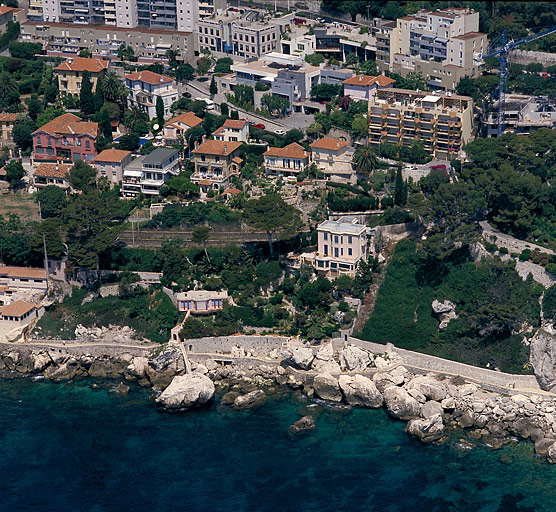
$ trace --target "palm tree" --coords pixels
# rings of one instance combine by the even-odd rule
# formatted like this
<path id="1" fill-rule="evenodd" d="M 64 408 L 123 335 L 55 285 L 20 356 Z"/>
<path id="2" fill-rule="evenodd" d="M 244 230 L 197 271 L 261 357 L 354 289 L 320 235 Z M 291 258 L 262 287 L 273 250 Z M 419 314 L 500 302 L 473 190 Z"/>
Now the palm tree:
<path id="1" fill-rule="evenodd" d="M 146 113 L 139 107 L 134 105 L 125 111 L 123 119 L 123 123 L 125 127 L 131 130 L 140 122 L 148 122 L 148 117 Z"/>
<path id="2" fill-rule="evenodd" d="M 126 89 L 121 81 L 114 72 L 108 72 L 102 81 L 102 91 L 103 95 L 106 100 L 111 102 L 120 103 L 122 99 L 126 97 L 127 95 Z"/>
<path id="3" fill-rule="evenodd" d="M 16 81 L 7 73 L 0 73 L 0 90 L 2 90 L 5 95 L 15 92 L 18 92 L 18 87 Z"/>
<path id="4" fill-rule="evenodd" d="M 356 170 L 357 173 L 362 174 L 370 174 L 378 168 L 378 160 L 375 153 L 374 149 L 370 145 L 366 145 L 358 148 L 355 152 L 352 159 L 352 164 Z"/>

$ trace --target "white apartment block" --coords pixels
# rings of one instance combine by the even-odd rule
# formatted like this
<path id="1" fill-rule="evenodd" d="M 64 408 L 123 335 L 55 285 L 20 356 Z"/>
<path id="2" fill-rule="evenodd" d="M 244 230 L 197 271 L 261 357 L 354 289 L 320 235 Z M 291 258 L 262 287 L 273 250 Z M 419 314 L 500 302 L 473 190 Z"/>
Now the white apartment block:
<path id="1" fill-rule="evenodd" d="M 381 70 L 388 69 L 404 76 L 411 72 L 421 73 L 426 79 L 428 89 L 454 92 L 460 79 L 465 76 L 475 77 L 479 76 L 478 56 L 483 54 L 488 45 L 487 35 L 478 31 L 479 27 L 479 13 L 467 8 L 447 8 L 434 11 L 422 10 L 415 14 L 396 19 L 396 27 L 384 25 L 374 27 L 372 31 L 377 39 L 377 63 Z M 389 36 L 389 44 L 384 39 Z"/>
<path id="2" fill-rule="evenodd" d="M 110 25 L 119 27 L 130 28 L 142 27 L 175 30 L 185 32 L 191 32 L 196 31 L 199 14 L 199 0 L 30 0 L 30 11 L 32 20 L 40 20 L 44 22 Z"/>

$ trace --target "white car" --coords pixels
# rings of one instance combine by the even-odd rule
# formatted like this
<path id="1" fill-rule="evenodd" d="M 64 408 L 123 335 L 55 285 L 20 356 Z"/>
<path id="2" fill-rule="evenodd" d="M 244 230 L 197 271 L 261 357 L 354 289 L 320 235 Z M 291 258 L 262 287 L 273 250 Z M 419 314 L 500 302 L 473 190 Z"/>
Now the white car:
<path id="1" fill-rule="evenodd" d="M 274 133 L 278 135 L 285 135 L 285 131 L 281 129 L 277 129 L 273 131 L 275 132 Z"/>

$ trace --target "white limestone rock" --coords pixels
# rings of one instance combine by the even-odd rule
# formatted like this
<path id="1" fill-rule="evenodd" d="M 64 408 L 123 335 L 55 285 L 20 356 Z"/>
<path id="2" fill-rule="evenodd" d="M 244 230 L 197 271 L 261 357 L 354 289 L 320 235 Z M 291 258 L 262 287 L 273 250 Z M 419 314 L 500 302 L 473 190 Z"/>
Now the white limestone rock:
<path id="1" fill-rule="evenodd" d="M 194 406 L 204 404 L 211 400 L 214 395 L 215 389 L 213 382 L 207 376 L 200 374 L 189 374 L 181 376 L 176 376 L 169 385 L 156 400 L 157 405 L 169 411 L 177 411 L 186 410 Z"/>
<path id="2" fill-rule="evenodd" d="M 410 435 L 425 443 L 433 442 L 438 440 L 443 436 L 444 430 L 444 423 L 441 414 L 436 414 L 424 419 L 413 419 L 409 421 L 406 427 L 406 432 Z"/>
<path id="3" fill-rule="evenodd" d="M 396 386 L 392 386 L 385 389 L 384 394 L 384 399 L 388 411 L 390 415 L 398 419 L 407 420 L 418 417 L 420 413 L 420 408 L 419 403 L 404 389 Z"/>
<path id="4" fill-rule="evenodd" d="M 313 386 L 315 394 L 321 399 L 336 402 L 341 402 L 342 398 L 342 393 L 337 379 L 329 373 L 323 373 L 316 376 L 313 381 Z"/>
<path id="5" fill-rule="evenodd" d="M 309 370 L 313 361 L 314 357 L 313 350 L 308 347 L 288 347 L 282 351 L 282 357 L 284 361 L 291 365 L 303 370 Z"/>
<path id="6" fill-rule="evenodd" d="M 348 371 L 363 372 L 371 363 L 371 358 L 369 352 L 353 345 L 346 345 L 340 353 L 340 366 L 344 369 Z"/>
<path id="7" fill-rule="evenodd" d="M 350 376 L 346 375 L 341 375 L 339 379 L 339 385 L 345 399 L 348 404 L 353 405 L 376 408 L 382 406 L 383 402 L 383 398 L 373 382 L 369 379 L 361 375 Z"/>

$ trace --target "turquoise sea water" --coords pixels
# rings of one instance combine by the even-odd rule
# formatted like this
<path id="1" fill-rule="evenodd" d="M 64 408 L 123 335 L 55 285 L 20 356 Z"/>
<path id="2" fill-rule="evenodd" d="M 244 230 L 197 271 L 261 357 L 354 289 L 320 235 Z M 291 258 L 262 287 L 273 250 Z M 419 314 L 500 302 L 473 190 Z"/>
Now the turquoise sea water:
<path id="1" fill-rule="evenodd" d="M 149 391 L 134 386 L 127 397 L 116 396 L 105 388 L 92 390 L 90 381 L 66 384 L 14 380 L 0 382 L 0 511 L 95 511 L 369 511 L 556 511 L 556 468 L 535 457 L 531 442 L 514 443 L 499 451 L 462 450 L 455 439 L 439 447 L 421 445 L 405 436 L 403 423 L 390 420 L 382 409 L 341 411 L 324 408 L 316 420 L 317 430 L 307 437 L 292 441 L 287 434 L 288 426 L 302 414 L 300 399 L 290 396 L 270 401 L 259 410 L 239 413 L 215 406 L 174 416 L 157 411 L 149 399 Z"/>

